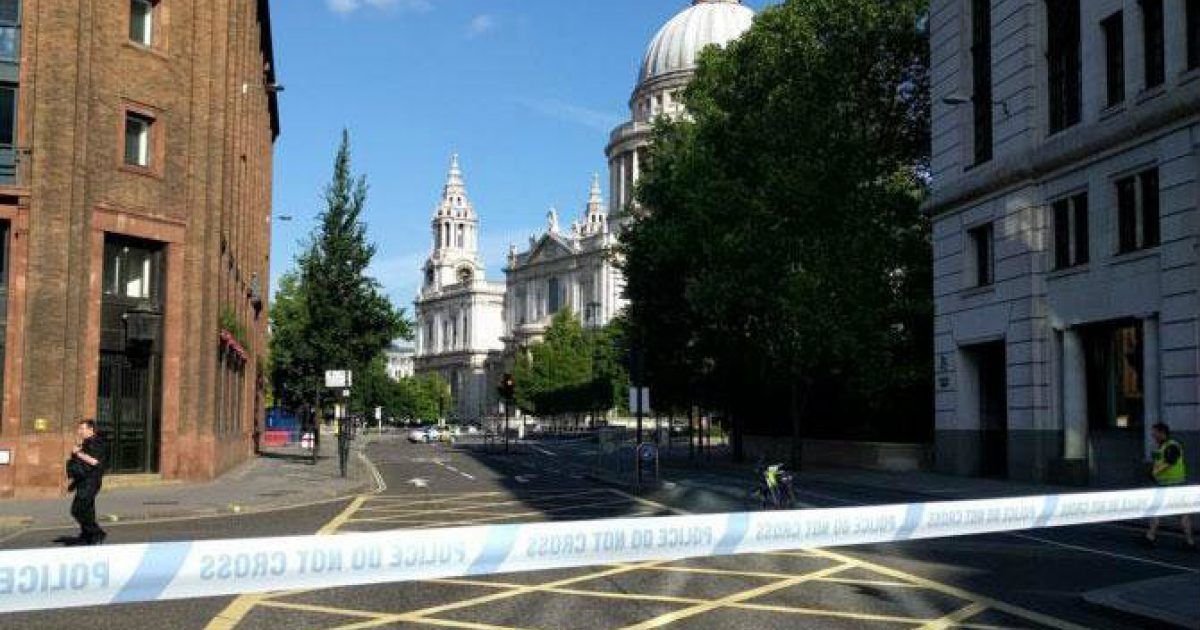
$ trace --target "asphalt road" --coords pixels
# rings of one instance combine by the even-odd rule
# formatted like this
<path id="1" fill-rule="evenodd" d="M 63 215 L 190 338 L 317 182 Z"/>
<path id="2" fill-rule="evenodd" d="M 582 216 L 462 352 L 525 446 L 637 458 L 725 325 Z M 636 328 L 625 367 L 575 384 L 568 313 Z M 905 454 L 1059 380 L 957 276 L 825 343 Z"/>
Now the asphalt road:
<path id="1" fill-rule="evenodd" d="M 1093 588 L 1184 571 L 1200 572 L 1200 557 L 1166 543 L 1158 551 L 1139 548 L 1134 530 L 1114 525 L 819 551 L 701 559 L 680 562 L 628 564 L 481 578 L 95 608 L 0 616 L 2 628 L 194 628 L 207 630 L 297 628 L 467 628 L 477 630 L 596 630 L 668 627 L 685 629 L 906 628 L 1056 628 L 1134 629 L 1150 627 L 1138 620 L 1117 618 L 1083 604 L 1078 595 Z M 588 445 L 539 444 L 507 456 L 468 448 L 388 442 L 374 445 L 367 451 L 388 486 L 383 493 L 272 514 L 110 526 L 110 543 L 267 536 L 482 524 L 740 510 L 745 479 L 712 473 L 695 474 L 689 483 L 639 498 L 585 477 L 575 466 L 587 456 Z M 805 485 L 800 500 L 819 506 L 909 501 L 915 496 L 843 484 Z M 3 541 L 3 548 L 40 547 L 69 532 L 37 531 Z"/>

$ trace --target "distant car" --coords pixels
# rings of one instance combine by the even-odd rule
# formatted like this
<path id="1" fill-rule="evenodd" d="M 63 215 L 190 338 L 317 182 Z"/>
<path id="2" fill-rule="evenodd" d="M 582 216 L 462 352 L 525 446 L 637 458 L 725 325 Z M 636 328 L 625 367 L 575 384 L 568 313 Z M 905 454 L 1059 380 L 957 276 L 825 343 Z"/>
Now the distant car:
<path id="1" fill-rule="evenodd" d="M 465 424 L 461 429 L 460 433 L 473 435 L 478 434 L 482 431 L 479 426 L 475 424 Z"/>
<path id="2" fill-rule="evenodd" d="M 413 443 L 425 443 L 436 442 L 440 439 L 441 435 L 438 429 L 433 427 L 415 429 L 408 434 L 408 440 Z"/>

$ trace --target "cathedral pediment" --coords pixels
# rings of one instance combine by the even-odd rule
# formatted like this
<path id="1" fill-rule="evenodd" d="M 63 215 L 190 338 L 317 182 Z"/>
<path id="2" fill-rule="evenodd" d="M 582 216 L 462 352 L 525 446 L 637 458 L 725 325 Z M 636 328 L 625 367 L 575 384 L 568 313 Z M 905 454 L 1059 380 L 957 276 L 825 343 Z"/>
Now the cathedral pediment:
<path id="1" fill-rule="evenodd" d="M 526 258 L 525 264 L 531 264 L 551 261 L 574 255 L 574 250 L 568 241 L 559 235 L 551 233 L 543 236 L 532 249 Z"/>

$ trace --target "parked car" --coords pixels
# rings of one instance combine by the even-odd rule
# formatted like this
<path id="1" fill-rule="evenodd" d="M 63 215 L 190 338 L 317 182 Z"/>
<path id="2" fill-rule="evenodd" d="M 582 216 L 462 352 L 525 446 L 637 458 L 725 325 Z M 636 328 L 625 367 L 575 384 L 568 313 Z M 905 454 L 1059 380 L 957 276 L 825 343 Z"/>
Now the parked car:
<path id="1" fill-rule="evenodd" d="M 408 434 L 408 440 L 413 443 L 426 443 L 437 442 L 441 437 L 441 432 L 435 427 L 417 428 Z"/>

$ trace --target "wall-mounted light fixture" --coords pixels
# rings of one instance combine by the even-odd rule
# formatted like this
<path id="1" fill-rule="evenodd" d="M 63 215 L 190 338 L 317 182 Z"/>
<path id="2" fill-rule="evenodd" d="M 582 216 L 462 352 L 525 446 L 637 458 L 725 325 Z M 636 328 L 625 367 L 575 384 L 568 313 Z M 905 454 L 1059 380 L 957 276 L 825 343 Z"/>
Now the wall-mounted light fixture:
<path id="1" fill-rule="evenodd" d="M 974 98 L 958 93 L 952 93 L 941 99 L 944 104 L 957 107 L 958 106 L 974 102 Z M 992 100 L 992 105 L 1001 107 L 1005 117 L 1011 116 L 1008 104 L 1004 101 Z"/>

